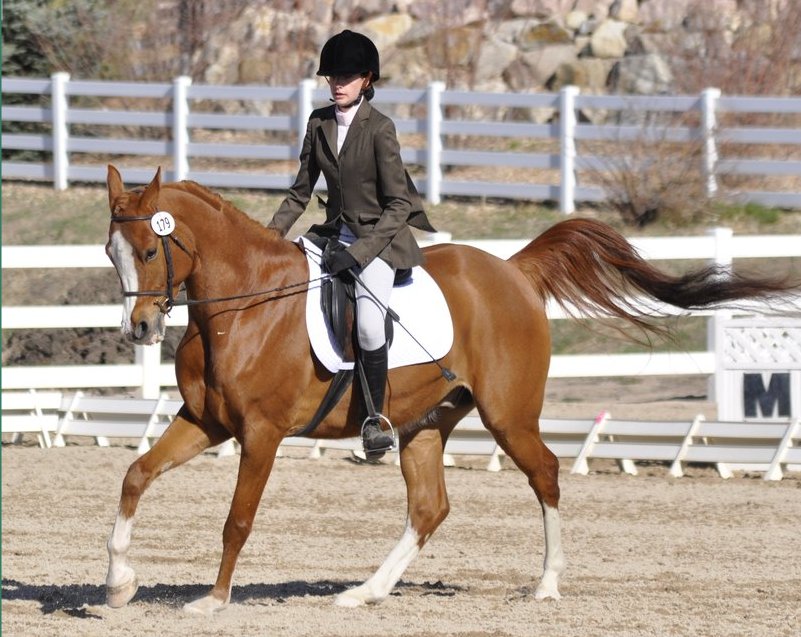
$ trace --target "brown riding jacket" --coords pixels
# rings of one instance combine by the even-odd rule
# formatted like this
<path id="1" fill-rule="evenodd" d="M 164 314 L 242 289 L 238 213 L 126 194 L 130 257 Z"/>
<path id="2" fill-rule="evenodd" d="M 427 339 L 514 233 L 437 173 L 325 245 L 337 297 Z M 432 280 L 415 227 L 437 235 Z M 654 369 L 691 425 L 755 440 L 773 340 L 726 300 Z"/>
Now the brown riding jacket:
<path id="1" fill-rule="evenodd" d="M 358 239 L 347 249 L 362 268 L 378 256 L 397 269 L 410 268 L 423 262 L 423 256 L 409 226 L 434 232 L 424 212 L 421 199 L 403 166 L 394 124 L 392 120 L 375 109 L 363 98 L 339 154 L 337 154 L 337 124 L 333 105 L 314 110 L 309 119 L 300 157 L 300 166 L 295 182 L 269 224 L 285 235 L 308 206 L 314 186 L 322 172 L 327 185 L 327 202 L 322 202 L 326 210 L 326 222 L 312 226 L 308 233 L 322 237 L 338 237 L 342 222 L 346 224 Z"/>

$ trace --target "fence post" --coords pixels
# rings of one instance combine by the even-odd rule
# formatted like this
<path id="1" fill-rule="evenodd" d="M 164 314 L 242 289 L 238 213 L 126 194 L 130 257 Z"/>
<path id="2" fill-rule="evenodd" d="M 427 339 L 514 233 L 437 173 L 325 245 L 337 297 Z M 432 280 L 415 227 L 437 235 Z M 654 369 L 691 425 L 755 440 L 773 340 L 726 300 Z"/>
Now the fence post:
<path id="1" fill-rule="evenodd" d="M 706 184 L 706 196 L 711 199 L 716 193 L 718 188 L 715 173 L 718 157 L 715 134 L 717 126 L 716 117 L 717 102 L 721 95 L 721 91 L 716 88 L 706 88 L 701 95 L 701 121 L 704 144 L 703 151 L 703 167 Z"/>
<path id="2" fill-rule="evenodd" d="M 135 364 L 140 366 L 142 374 L 142 380 L 139 392 L 141 398 L 159 398 L 161 392 L 160 381 L 161 349 L 161 344 L 145 346 L 139 345 L 135 346 Z"/>
<path id="3" fill-rule="evenodd" d="M 731 312 L 727 310 L 715 310 L 707 322 L 707 348 L 715 357 L 715 371 L 709 383 L 709 394 L 717 404 L 717 411 L 721 413 L 721 402 L 725 394 L 725 378 L 722 372 L 719 359 L 723 344 L 723 327 L 726 321 L 731 318 Z M 721 269 L 721 276 L 727 276 L 732 267 L 732 245 L 733 229 L 719 227 L 708 231 L 714 237 L 715 249 L 714 263 Z"/>
<path id="4" fill-rule="evenodd" d="M 299 156 L 302 149 L 305 136 L 308 119 L 313 109 L 313 92 L 317 85 L 317 81 L 313 79 L 304 79 L 299 83 L 297 110 L 297 129 L 296 127 L 298 142 L 297 151 L 296 155 Z"/>
<path id="5" fill-rule="evenodd" d="M 576 185 L 575 168 L 576 149 L 574 136 L 577 123 L 575 109 L 575 99 L 579 92 L 579 88 L 575 86 L 565 86 L 560 91 L 559 105 L 560 115 L 560 124 L 559 128 L 560 142 L 560 211 L 564 214 L 572 214 L 575 210 L 575 189 Z"/>
<path id="6" fill-rule="evenodd" d="M 192 81 L 189 76 L 178 76 L 173 82 L 173 179 L 177 181 L 187 179 L 189 175 L 188 150 L 189 137 L 188 132 L 188 118 L 189 114 L 188 97 L 188 89 Z"/>
<path id="7" fill-rule="evenodd" d="M 68 186 L 68 178 L 69 158 L 67 150 L 69 134 L 67 123 L 67 111 L 68 107 L 66 87 L 71 75 L 65 72 L 58 72 L 51 75 L 51 97 L 53 149 L 52 153 L 54 177 L 54 189 L 59 190 L 65 190 Z"/>
<path id="8" fill-rule="evenodd" d="M 426 200 L 432 204 L 438 204 L 441 200 L 442 167 L 441 165 L 442 149 L 441 126 L 443 118 L 441 99 L 442 92 L 446 89 L 443 82 L 435 81 L 428 84 L 427 97 L 427 150 L 426 159 L 427 167 Z"/>

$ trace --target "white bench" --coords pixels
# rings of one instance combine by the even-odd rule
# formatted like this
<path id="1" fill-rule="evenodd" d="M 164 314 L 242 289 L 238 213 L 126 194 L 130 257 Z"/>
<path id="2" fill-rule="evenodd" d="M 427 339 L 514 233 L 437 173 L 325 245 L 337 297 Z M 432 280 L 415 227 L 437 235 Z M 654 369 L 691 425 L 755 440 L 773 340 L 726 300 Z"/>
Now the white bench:
<path id="1" fill-rule="evenodd" d="M 19 442 L 25 434 L 35 434 L 40 447 L 49 448 L 52 443 L 50 435 L 56 431 L 59 419 L 59 411 L 62 400 L 61 392 L 36 391 L 32 389 L 26 392 L 3 392 L 1 397 L 2 405 L 2 434 L 12 434 L 12 442 Z"/>
<path id="2" fill-rule="evenodd" d="M 559 458 L 575 458 L 570 472 L 584 474 L 589 473 L 588 460 L 596 458 L 616 459 L 624 472 L 637 474 L 636 461 L 670 462 L 670 475 L 683 476 L 683 462 L 714 463 L 722 477 L 731 477 L 734 469 L 764 471 L 766 480 L 780 480 L 784 469 L 801 470 L 801 421 L 783 422 L 741 422 L 707 421 L 700 414 L 692 421 L 635 421 L 615 420 L 605 411 L 593 419 L 540 419 L 540 431 L 544 442 Z M 149 450 L 151 439 L 159 438 L 182 406 L 181 399 L 145 399 L 87 396 L 80 392 L 66 397 L 60 392 L 2 392 L 2 431 L 17 442 L 24 434 L 35 433 L 41 447 L 64 446 L 66 436 L 94 437 L 99 445 L 109 445 L 109 438 L 127 438 L 137 440 L 139 453 Z M 453 455 L 489 456 L 488 471 L 499 471 L 504 452 L 483 426 L 478 416 L 469 415 L 455 427 L 445 446 L 445 466 L 454 466 Z M 298 438 L 285 438 L 280 447 L 308 447 L 310 457 L 319 458 L 326 449 L 348 450 L 359 456 L 361 446 L 357 437 L 338 440 Z M 237 453 L 236 443 L 232 440 L 216 448 L 218 457 Z"/>
<path id="3" fill-rule="evenodd" d="M 685 457 L 690 440 L 689 436 L 700 422 L 700 417 L 692 422 L 680 421 L 629 421 L 613 419 L 607 411 L 597 417 L 592 429 L 588 434 L 571 470 L 574 473 L 586 475 L 589 471 L 588 459 L 595 458 L 616 459 L 624 472 L 634 475 L 638 473 L 634 461 L 662 461 L 671 463 L 670 474 L 678 478 L 683 474 L 681 464 Z"/>
<path id="4" fill-rule="evenodd" d="M 109 446 L 108 438 L 127 438 L 138 439 L 138 451 L 144 454 L 150 447 L 150 439 L 160 437 L 184 402 L 179 399 L 169 399 L 166 395 L 158 399 L 139 399 L 119 397 L 104 397 L 86 396 L 81 392 L 77 392 L 72 396 L 62 399 L 61 412 L 53 442 L 53 446 L 65 446 L 65 436 L 85 436 L 94 437 L 99 446 Z"/>
<path id="5" fill-rule="evenodd" d="M 736 422 L 708 421 L 700 414 L 692 422 L 660 421 L 621 421 L 612 419 L 609 414 L 602 414 L 595 422 L 576 458 L 571 473 L 588 474 L 587 460 L 591 458 L 617 459 L 625 472 L 636 475 L 637 471 L 634 461 L 647 461 L 670 462 L 670 474 L 675 477 L 683 476 L 682 463 L 691 462 L 714 464 L 721 477 L 731 478 L 733 469 L 751 470 L 765 472 L 765 480 L 779 480 L 782 476 L 782 469 L 801 461 L 801 425 L 799 421 L 785 422 Z"/>
<path id="6" fill-rule="evenodd" d="M 783 469 L 790 465 L 797 465 L 801 463 L 801 421 L 796 420 L 785 422 L 745 422 L 703 421 L 694 433 L 698 443 L 689 446 L 686 458 L 689 461 L 716 463 L 720 475 L 726 479 L 732 476 L 732 470 L 747 470 L 765 472 L 764 480 L 781 480 Z"/>
<path id="7" fill-rule="evenodd" d="M 466 416 L 454 429 L 445 446 L 446 466 L 454 466 L 453 455 L 490 455 L 487 471 L 501 471 L 501 458 L 506 456 L 503 450 L 491 436 L 478 416 Z M 548 448 L 559 458 L 573 458 L 577 456 L 594 423 L 593 419 L 551 419 L 541 418 L 539 424 L 541 437 Z"/>
<path id="8" fill-rule="evenodd" d="M 61 414 L 55 431 L 54 446 L 65 446 L 64 436 L 94 437 L 99 446 L 109 446 L 109 438 L 129 438 L 138 440 L 138 453 L 145 453 L 150 447 L 150 440 L 160 437 L 183 405 L 182 399 L 170 399 L 165 396 L 158 399 L 148 399 L 87 396 L 77 391 L 73 396 L 64 398 L 61 403 Z M 352 450 L 359 446 L 355 438 L 340 440 L 317 440 L 305 438 L 287 438 L 282 441 L 282 446 L 296 446 L 310 448 L 310 457 L 319 458 L 325 449 L 337 449 Z M 238 444 L 232 439 L 210 450 L 220 457 L 237 454 Z"/>

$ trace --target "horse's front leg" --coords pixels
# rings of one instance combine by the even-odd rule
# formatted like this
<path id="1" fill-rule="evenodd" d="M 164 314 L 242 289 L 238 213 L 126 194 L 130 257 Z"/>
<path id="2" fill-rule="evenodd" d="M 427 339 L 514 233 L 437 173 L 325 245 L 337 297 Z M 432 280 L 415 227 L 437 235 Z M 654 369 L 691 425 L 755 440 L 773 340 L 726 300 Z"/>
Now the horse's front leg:
<path id="1" fill-rule="evenodd" d="M 247 440 L 243 442 L 238 476 L 230 511 L 223 530 L 223 552 L 216 582 L 209 594 L 184 606 L 186 612 L 205 615 L 210 615 L 225 608 L 229 604 L 233 574 L 239 554 L 251 531 L 256 512 L 274 462 L 275 456 L 282 437 L 262 429 L 258 431 L 257 441 Z"/>
<path id="2" fill-rule="evenodd" d="M 231 435 L 222 428 L 212 430 L 198 425 L 184 417 L 181 412 L 149 451 L 134 462 L 129 468 L 123 483 L 118 513 L 108 542 L 109 566 L 106 580 L 107 604 L 114 608 L 122 607 L 130 601 L 136 592 L 138 586 L 134 569 L 130 565 L 128 556 L 135 513 L 141 496 L 154 479 L 166 471 L 186 462 L 208 448 L 226 440 Z"/>
<path id="3" fill-rule="evenodd" d="M 373 576 L 361 585 L 345 591 L 337 596 L 335 603 L 340 606 L 351 607 L 383 601 L 390 593 L 399 579 L 449 512 L 449 507 L 444 476 L 442 435 L 439 430 L 424 430 L 417 433 L 412 440 L 401 447 L 400 455 L 402 472 L 407 486 L 408 500 L 407 522 L 403 535 Z"/>

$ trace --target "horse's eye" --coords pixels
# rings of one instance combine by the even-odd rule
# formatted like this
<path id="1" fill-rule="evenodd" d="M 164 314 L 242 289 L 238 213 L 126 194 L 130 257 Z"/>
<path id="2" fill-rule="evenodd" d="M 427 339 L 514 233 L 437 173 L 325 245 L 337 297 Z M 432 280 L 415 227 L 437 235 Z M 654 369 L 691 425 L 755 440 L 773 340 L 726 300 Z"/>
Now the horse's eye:
<path id="1" fill-rule="evenodd" d="M 157 255 L 157 249 L 155 248 L 150 248 L 152 249 L 148 249 L 145 255 L 145 260 L 148 262 L 154 260 Z"/>

